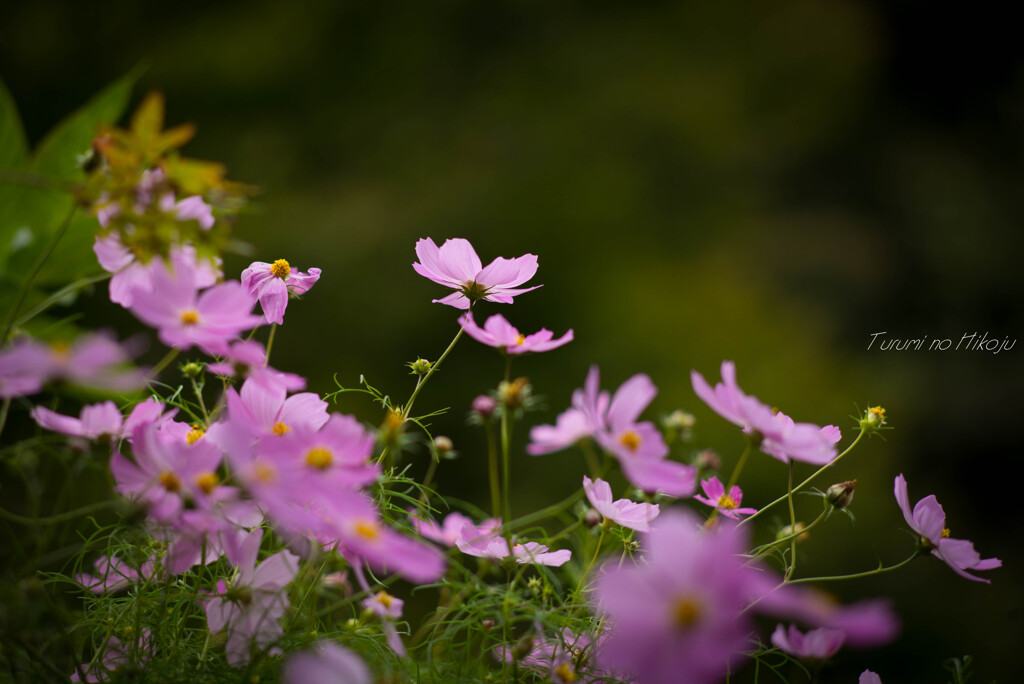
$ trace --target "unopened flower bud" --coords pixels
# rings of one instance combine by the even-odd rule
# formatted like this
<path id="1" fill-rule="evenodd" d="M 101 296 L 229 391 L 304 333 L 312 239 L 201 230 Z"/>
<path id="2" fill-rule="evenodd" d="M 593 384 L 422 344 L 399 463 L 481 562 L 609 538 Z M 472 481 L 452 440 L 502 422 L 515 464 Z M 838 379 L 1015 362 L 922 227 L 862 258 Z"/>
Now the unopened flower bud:
<path id="1" fill-rule="evenodd" d="M 515 660 L 520 660 L 529 654 L 533 650 L 534 640 L 531 635 L 525 636 L 516 643 L 512 650 L 512 655 Z"/>
<path id="2" fill-rule="evenodd" d="M 514 410 L 522 407 L 530 397 L 532 389 L 526 378 L 520 377 L 511 382 L 503 381 L 498 388 L 498 393 L 504 406 L 509 409 Z"/>
<path id="3" fill-rule="evenodd" d="M 825 492 L 825 498 L 827 503 L 838 510 L 842 510 L 848 507 L 852 501 L 854 496 L 854 490 L 857 480 L 852 480 L 831 485 Z"/>
<path id="4" fill-rule="evenodd" d="M 434 449 L 438 457 L 444 459 L 452 459 L 455 455 L 453 441 L 448 437 L 440 435 L 434 438 L 433 443 Z"/>
<path id="5" fill-rule="evenodd" d="M 706 471 L 717 471 L 721 469 L 721 460 L 717 453 L 711 449 L 706 449 L 697 454 L 694 463 L 698 469 Z"/>
<path id="6" fill-rule="evenodd" d="M 535 577 L 528 578 L 527 587 L 532 594 L 537 595 L 541 592 L 542 588 L 541 582 L 539 578 Z"/>
<path id="7" fill-rule="evenodd" d="M 406 364 L 411 370 L 411 374 L 418 375 L 425 375 L 432 369 L 432 363 L 425 359 L 417 358 L 417 360 Z"/>
<path id="8" fill-rule="evenodd" d="M 806 528 L 803 522 L 796 522 L 795 525 L 787 525 L 780 529 L 776 536 L 777 541 L 797 534 L 796 540 L 799 542 L 806 542 L 809 538 L 809 533 L 801 533 Z"/>
<path id="9" fill-rule="evenodd" d="M 496 623 L 493 619 L 484 619 L 481 623 L 481 627 L 485 630 L 489 630 L 494 627 Z"/>
<path id="10" fill-rule="evenodd" d="M 379 430 L 379 438 L 381 442 L 389 446 L 394 447 L 399 443 L 405 421 L 400 411 L 392 409 L 387 412 L 383 422 Z"/>
<path id="11" fill-rule="evenodd" d="M 696 424 L 696 420 L 693 415 L 681 410 L 676 410 L 664 419 L 664 424 L 666 428 L 672 429 L 681 432 L 691 429 Z"/>
<path id="12" fill-rule="evenodd" d="M 181 371 L 186 377 L 193 378 L 197 377 L 202 371 L 202 367 L 199 363 L 193 362 L 189 362 L 181 366 Z"/>
<path id="13" fill-rule="evenodd" d="M 482 418 L 488 418 L 494 413 L 497 408 L 497 401 L 492 397 L 488 395 L 479 395 L 472 401 L 472 410 Z"/>
<path id="14" fill-rule="evenodd" d="M 598 525 L 602 523 L 602 517 L 596 510 L 589 508 L 584 512 L 582 520 L 585 525 L 590 528 L 596 527 Z"/>

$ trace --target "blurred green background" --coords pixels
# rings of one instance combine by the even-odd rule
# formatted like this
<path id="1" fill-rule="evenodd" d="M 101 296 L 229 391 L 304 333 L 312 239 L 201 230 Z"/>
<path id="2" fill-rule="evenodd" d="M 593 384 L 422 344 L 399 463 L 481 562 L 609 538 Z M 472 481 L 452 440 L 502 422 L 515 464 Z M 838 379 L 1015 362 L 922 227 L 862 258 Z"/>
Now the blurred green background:
<path id="1" fill-rule="evenodd" d="M 133 101 L 152 88 L 166 93 L 169 123 L 195 122 L 200 130 L 187 155 L 226 162 L 231 177 L 264 189 L 236 232 L 254 251 L 226 259 L 229 278 L 255 259 L 323 269 L 322 280 L 304 301 L 292 304 L 275 343 L 274 366 L 305 374 L 316 392 L 356 384 L 360 374 L 401 401 L 412 387 L 403 361 L 437 357 L 455 331 L 456 310 L 429 303 L 446 292 L 412 272 L 413 244 L 420 237 L 471 239 L 483 259 L 539 254 L 541 289 L 481 313 L 501 312 L 523 330 L 574 328 L 577 340 L 563 349 L 515 363 L 547 399 L 547 412 L 529 415 L 531 423 L 551 422 L 595 362 L 608 388 L 637 372 L 649 373 L 661 390 L 649 416 L 684 408 L 698 415 L 698 441 L 718 449 L 730 468 L 744 443 L 737 431 L 699 404 L 688 385 L 691 368 L 717 380 L 720 360 L 736 360 L 741 387 L 801 420 L 839 424 L 850 438 L 852 405 L 885 405 L 894 431 L 859 448 L 837 471 L 835 480 L 857 477 L 856 524 L 834 518 L 807 546 L 799 574 L 846 573 L 904 559 L 913 546 L 892 496 L 892 477 L 905 472 L 913 501 L 934 492 L 945 508 L 953 535 L 972 539 L 983 555 L 1003 558 L 990 586 L 963 581 L 937 560 L 918 560 L 909 570 L 834 587 L 841 598 L 891 595 L 905 623 L 902 639 L 879 652 L 845 653 L 824 681 L 852 681 L 868 665 L 887 682 L 943 682 L 942 659 L 970 653 L 977 659 L 978 681 L 1024 681 L 1017 651 L 1024 642 L 1020 496 L 1012 466 L 1020 457 L 1022 352 L 867 351 L 873 332 L 901 338 L 1016 337 L 1022 333 L 1021 221 L 1024 216 L 1024 56 L 1015 22 L 988 9 L 915 2 L 777 0 L 771 3 L 455 2 L 412 3 L 282 2 L 8 2 L 0 28 L 0 73 L 18 104 L 29 140 L 35 143 L 62 117 L 142 61 L 149 65 Z M 496 385 L 504 369 L 495 352 L 469 341 L 463 342 L 416 404 L 421 410 L 452 406 L 433 428 L 452 437 L 462 457 L 439 471 L 440 491 L 486 504 L 484 438 L 463 420 L 472 397 Z M 561 498 L 577 487 L 585 465 L 574 452 L 530 459 L 518 431 L 514 508 L 521 513 Z M 762 505 L 785 487 L 786 468 L 765 456 L 743 478 L 746 505 Z M 91 320 L 131 335 L 138 325 L 99 293 L 85 303 Z M 381 414 L 356 394 L 338 406 L 376 424 Z M 803 518 L 817 514 L 807 499 Z"/>

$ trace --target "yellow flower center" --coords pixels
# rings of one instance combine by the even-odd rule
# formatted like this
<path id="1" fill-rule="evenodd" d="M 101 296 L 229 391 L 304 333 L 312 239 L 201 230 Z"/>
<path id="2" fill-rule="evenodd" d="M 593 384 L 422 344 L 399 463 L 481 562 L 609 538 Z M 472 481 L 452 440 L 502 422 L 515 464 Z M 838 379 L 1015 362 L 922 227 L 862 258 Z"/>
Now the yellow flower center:
<path id="1" fill-rule="evenodd" d="M 690 628 L 700 619 L 702 610 L 701 605 L 691 596 L 684 596 L 676 599 L 673 603 L 673 614 L 674 624 L 681 629 L 685 630 Z"/>
<path id="2" fill-rule="evenodd" d="M 516 339 L 515 343 L 515 347 L 516 346 L 522 345 L 525 340 L 525 336 L 523 334 L 519 334 Z"/>
<path id="3" fill-rule="evenodd" d="M 183 325 L 189 326 L 196 325 L 199 321 L 199 313 L 194 309 L 189 309 L 182 312 L 180 318 Z"/>
<path id="4" fill-rule="evenodd" d="M 219 479 L 216 473 L 207 471 L 196 476 L 195 481 L 197 486 L 206 494 L 210 494 L 215 487 L 219 484 Z"/>
<path id="5" fill-rule="evenodd" d="M 361 519 L 356 522 L 354 527 L 356 534 L 370 541 L 376 540 L 380 534 L 380 529 L 378 524 L 371 520 Z"/>
<path id="6" fill-rule="evenodd" d="M 944 528 L 941 532 L 941 538 L 949 538 L 951 533 L 950 529 L 948 528 Z"/>
<path id="7" fill-rule="evenodd" d="M 51 344 L 51 348 L 54 355 L 62 359 L 69 357 L 70 345 L 67 341 L 57 341 L 52 343 Z"/>
<path id="8" fill-rule="evenodd" d="M 285 434 L 290 431 L 290 427 L 282 422 L 279 421 L 274 423 L 273 427 L 271 428 L 271 432 L 276 435 L 281 436 Z"/>
<path id="9" fill-rule="evenodd" d="M 718 503 L 719 507 L 727 510 L 731 510 L 737 508 L 737 504 L 729 495 L 724 495 L 719 498 Z"/>
<path id="10" fill-rule="evenodd" d="M 195 426 L 189 431 L 186 436 L 186 440 L 189 445 L 195 444 L 198 441 L 204 436 L 205 432 L 201 427 Z"/>
<path id="11" fill-rule="evenodd" d="M 879 423 L 880 424 L 885 424 L 885 415 L 886 411 L 882 406 L 877 406 L 868 409 L 868 415 L 871 420 Z"/>
<path id="12" fill-rule="evenodd" d="M 271 265 L 271 274 L 275 277 L 283 279 L 288 277 L 291 269 L 288 261 L 284 259 L 278 259 Z"/>
<path id="13" fill-rule="evenodd" d="M 561 682 L 569 684 L 579 681 L 578 675 L 573 670 L 568 663 L 563 662 L 555 668 L 555 673 Z"/>
<path id="14" fill-rule="evenodd" d="M 621 444 L 631 451 L 636 451 L 641 444 L 642 441 L 640 436 L 637 432 L 630 430 L 620 436 L 619 441 Z"/>
<path id="15" fill-rule="evenodd" d="M 384 591 L 380 591 L 376 596 L 376 600 L 386 608 L 390 608 L 394 597 Z"/>
<path id="16" fill-rule="evenodd" d="M 277 472 L 276 468 L 273 466 L 264 462 L 259 462 L 254 465 L 253 470 L 253 476 L 255 480 L 264 483 L 271 483 L 276 480 Z"/>
<path id="17" fill-rule="evenodd" d="M 315 447 L 307 452 L 305 460 L 307 464 L 311 467 L 322 470 L 326 469 L 331 465 L 333 458 L 331 451 L 322 447 Z"/>
<path id="18" fill-rule="evenodd" d="M 176 474 L 170 471 L 165 471 L 160 474 L 159 479 L 160 484 L 169 492 L 176 492 L 180 490 L 182 483 Z"/>

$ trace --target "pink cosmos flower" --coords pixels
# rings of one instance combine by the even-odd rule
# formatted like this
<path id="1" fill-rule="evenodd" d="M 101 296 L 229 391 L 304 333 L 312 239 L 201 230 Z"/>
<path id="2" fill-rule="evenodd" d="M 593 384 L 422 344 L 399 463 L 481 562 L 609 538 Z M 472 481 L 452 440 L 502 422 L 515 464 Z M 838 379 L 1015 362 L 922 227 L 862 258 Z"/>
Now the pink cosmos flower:
<path id="1" fill-rule="evenodd" d="M 289 392 L 295 392 L 306 388 L 306 380 L 299 375 L 280 371 L 268 366 L 264 346 L 256 340 L 243 340 L 233 343 L 223 355 L 225 360 L 207 364 L 207 371 L 223 377 L 233 378 L 243 376 L 269 388 L 280 387 Z"/>
<path id="2" fill-rule="evenodd" d="M 259 300 L 267 322 L 272 323 L 283 324 L 283 318 L 290 294 L 300 295 L 306 293 L 319 279 L 321 272 L 320 268 L 310 268 L 308 274 L 293 269 L 285 259 L 279 259 L 272 264 L 261 262 L 254 262 L 242 272 L 241 279 L 242 284 L 253 297 Z"/>
<path id="3" fill-rule="evenodd" d="M 284 634 L 280 622 L 289 604 L 288 595 L 285 589 L 293 580 L 298 571 L 298 557 L 287 551 L 277 552 L 256 565 L 262 536 L 262 530 L 255 530 L 246 537 L 241 545 L 237 576 L 229 587 L 221 583 L 219 595 L 211 598 L 204 605 L 210 631 L 215 634 L 223 629 L 227 630 L 226 654 L 229 664 L 239 668 L 249 662 L 250 644 L 264 650 Z M 275 648 L 270 653 L 280 652 Z"/>
<path id="4" fill-rule="evenodd" d="M 109 284 L 109 294 L 111 301 L 127 308 L 133 304 L 135 290 L 153 292 L 153 286 L 150 265 L 139 261 L 131 250 L 123 245 L 115 232 L 103 237 L 97 235 L 93 249 L 102 268 L 113 274 Z M 222 275 L 219 258 L 214 261 L 199 258 L 194 247 L 188 243 L 170 249 L 170 262 L 175 270 L 190 269 L 194 274 L 197 287 L 203 288 L 213 286 Z"/>
<path id="5" fill-rule="evenodd" d="M 118 591 L 144 579 L 152 578 L 156 574 L 155 555 L 148 558 L 138 570 L 121 559 L 116 557 L 101 556 L 93 563 L 96 574 L 80 573 L 75 575 L 75 580 L 93 593 L 100 594 Z"/>
<path id="6" fill-rule="evenodd" d="M 638 503 L 625 499 L 614 501 L 610 485 L 602 479 L 592 481 L 584 474 L 583 481 L 583 487 L 587 497 L 594 509 L 606 519 L 628 528 L 643 532 L 650 532 L 650 522 L 659 515 L 659 506 L 655 504 Z"/>
<path id="7" fill-rule="evenodd" d="M 930 548 L 932 554 L 943 561 L 960 576 L 978 582 L 990 583 L 991 580 L 980 578 L 966 571 L 985 571 L 1001 567 L 1002 563 L 998 558 L 982 559 L 970 541 L 950 538 L 950 532 L 945 526 L 945 513 L 933 494 L 919 501 L 911 511 L 908 494 L 907 485 L 902 473 L 895 478 L 894 490 L 896 499 L 907 523 L 921 537 L 923 542 Z"/>
<path id="8" fill-rule="evenodd" d="M 160 209 L 167 213 L 173 214 L 178 221 L 185 221 L 196 220 L 202 230 L 209 230 L 215 225 L 215 218 L 212 213 L 212 207 L 203 201 L 202 197 L 198 195 L 190 196 L 176 202 L 173 193 L 167 193 L 160 198 L 159 205 Z"/>
<path id="9" fill-rule="evenodd" d="M 522 288 L 518 287 L 534 276 L 538 266 L 537 257 L 531 253 L 511 260 L 499 256 L 485 268 L 469 241 L 460 238 L 448 239 L 439 249 L 430 237 L 418 241 L 415 249 L 419 261 L 412 265 L 417 273 L 437 283 L 456 290 L 453 294 L 432 302 L 446 304 L 461 309 L 469 309 L 472 302 L 479 299 L 500 303 L 512 303 L 513 297 L 541 286 Z"/>
<path id="10" fill-rule="evenodd" d="M 377 510 L 372 501 L 362 494 L 343 491 L 332 496 L 318 500 L 318 515 L 323 523 L 317 538 L 322 543 L 337 547 L 339 552 L 353 564 L 359 558 L 385 573 L 396 573 L 415 583 L 420 584 L 434 582 L 444 574 L 446 563 L 444 556 L 433 546 L 398 533 L 382 523 Z"/>
<path id="11" fill-rule="evenodd" d="M 456 546 L 465 554 L 495 560 L 501 560 L 511 556 L 520 564 L 537 564 L 558 567 L 571 560 L 571 551 L 567 550 L 550 551 L 547 546 L 534 542 L 530 542 L 514 544 L 510 552 L 508 544 L 498 528 L 489 529 L 484 526 L 478 527 L 468 524 L 463 527 L 456 542 Z M 496 521 L 499 527 L 501 521 Z"/>
<path id="12" fill-rule="evenodd" d="M 75 437 L 97 440 L 101 439 L 114 440 L 121 436 L 123 421 L 122 413 L 111 400 L 98 404 L 83 406 L 78 419 L 62 415 L 41 406 L 34 407 L 31 412 L 31 417 L 44 429 Z"/>
<path id="13" fill-rule="evenodd" d="M 524 336 L 501 315 L 497 314 L 490 316 L 481 329 L 475 322 L 470 312 L 459 318 L 459 323 L 464 331 L 479 342 L 499 349 L 508 354 L 519 354 L 548 351 L 564 345 L 573 340 L 573 329 L 568 330 L 561 338 L 553 339 L 553 333 L 545 328 L 529 336 Z"/>
<path id="14" fill-rule="evenodd" d="M 0 350 L 0 399 L 31 395 L 40 391 L 50 377 L 50 353 L 46 346 L 34 340 L 28 339 L 21 339 Z"/>
<path id="15" fill-rule="evenodd" d="M 836 456 L 835 444 L 839 439 L 839 430 L 834 425 L 824 428 L 808 423 L 795 423 L 782 413 L 778 414 L 754 397 L 744 394 L 737 384 L 734 363 L 724 360 L 721 366 L 722 382 L 712 388 L 696 370 L 691 373 L 692 385 L 696 394 L 718 414 L 749 432 L 756 432 L 762 436 L 761 450 L 784 462 L 791 460 L 820 465 L 829 464 Z"/>
<path id="16" fill-rule="evenodd" d="M 318 430 L 328 422 L 328 405 L 315 393 L 301 393 L 288 396 L 284 387 L 279 384 L 260 383 L 257 378 L 250 378 L 243 383 L 239 392 L 230 387 L 225 394 L 229 422 L 246 430 L 255 440 L 270 436 L 281 437 L 287 435 L 295 429 Z M 225 423 L 211 425 L 210 436 L 216 443 Z"/>
<path id="17" fill-rule="evenodd" d="M 705 496 L 695 495 L 694 499 L 718 510 L 722 515 L 736 520 L 742 515 L 750 515 L 756 513 L 756 509 L 739 507 L 742 501 L 742 491 L 738 486 L 734 485 L 726 496 L 724 485 L 715 476 L 710 479 L 702 480 L 701 484 Z"/>
<path id="18" fill-rule="evenodd" d="M 453 512 L 448 515 L 440 526 L 432 520 L 422 520 L 416 517 L 410 512 L 410 520 L 413 526 L 421 536 L 449 547 L 454 546 L 460 537 L 463 529 L 466 525 L 472 526 L 472 519 L 458 512 Z M 482 534 L 491 531 L 500 527 L 500 521 L 492 520 L 483 523 L 480 529 Z"/>
<path id="19" fill-rule="evenodd" d="M 404 657 L 406 653 L 404 646 L 393 622 L 401 617 L 404 601 L 389 594 L 385 591 L 381 590 L 374 595 L 363 600 L 362 604 L 365 609 L 378 617 L 382 619 L 382 627 L 389 647 L 397 654 Z"/>
<path id="20" fill-rule="evenodd" d="M 240 283 L 231 280 L 199 293 L 200 286 L 193 271 L 188 269 L 176 269 L 173 274 L 159 261 L 155 260 L 149 268 L 154 291 L 133 290 L 132 312 L 147 325 L 157 328 L 161 341 L 174 348 L 185 350 L 197 344 L 212 354 L 225 354 L 229 343 L 241 332 L 264 324 L 263 317 L 251 314 L 253 300 Z"/>
<path id="21" fill-rule="evenodd" d="M 879 675 L 874 672 L 866 669 L 859 677 L 858 684 L 882 684 L 882 681 Z"/>
<path id="22" fill-rule="evenodd" d="M 133 663 L 131 656 L 132 647 L 127 646 L 116 637 L 112 636 L 105 643 L 103 654 L 99 661 L 83 664 L 81 670 L 76 670 L 70 677 L 71 682 L 83 682 L 92 683 L 109 681 L 111 674 L 115 673 L 122 667 Z M 154 647 L 151 634 L 148 629 L 143 628 L 139 637 L 140 662 L 136 666 L 149 660 Z M 84 680 L 80 677 L 84 673 Z"/>
<path id="23" fill-rule="evenodd" d="M 159 522 L 170 522 L 177 518 L 184 508 L 186 500 L 201 499 L 212 492 L 219 483 L 216 472 L 221 460 L 221 450 L 202 438 L 202 432 L 194 431 L 196 437 L 185 440 L 167 438 L 157 424 L 152 423 L 139 426 L 131 436 L 135 462 L 130 461 L 117 451 L 111 456 L 110 469 L 117 483 L 116 490 L 126 497 L 140 500 L 147 506 L 150 519 Z"/>
<path id="24" fill-rule="evenodd" d="M 844 607 L 821 604 L 819 594 L 781 583 L 779 578 L 741 557 L 748 545 L 743 530 L 729 524 L 706 530 L 691 512 L 671 510 L 661 515 L 644 538 L 642 559 L 637 564 L 620 566 L 617 559 L 606 564 L 598 576 L 594 596 L 597 610 L 612 627 L 598 649 L 597 660 L 601 667 L 648 684 L 671 683 L 695 684 L 717 682 L 742 659 L 749 648 L 753 612 L 793 615 L 819 626 L 843 630 L 848 641 L 865 645 L 893 637 L 895 619 L 890 611 L 876 603 Z"/>
<path id="25" fill-rule="evenodd" d="M 536 426 L 531 432 L 532 443 L 527 450 L 532 454 L 548 453 L 592 435 L 599 445 L 618 459 L 628 480 L 640 489 L 651 492 L 660 491 L 675 497 L 689 497 L 695 489 L 696 469 L 668 459 L 669 449 L 657 428 L 649 421 L 637 422 L 640 415 L 657 394 L 657 389 L 647 375 L 639 374 L 628 379 L 611 397 L 599 387 L 599 368 L 592 365 L 582 389 L 573 393 L 572 407 L 559 416 L 555 426 Z"/>
<path id="26" fill-rule="evenodd" d="M 794 625 L 790 625 L 788 629 L 779 623 L 773 633 L 771 639 L 772 644 L 779 648 L 784 652 L 796 658 L 822 661 L 830 659 L 838 651 L 845 641 L 846 635 L 842 630 L 824 628 L 820 628 L 803 633 Z"/>
<path id="27" fill-rule="evenodd" d="M 287 684 L 371 684 L 372 680 L 369 670 L 360 657 L 350 650 L 328 640 L 319 640 L 313 649 L 290 655 L 283 668 L 283 681 Z"/>

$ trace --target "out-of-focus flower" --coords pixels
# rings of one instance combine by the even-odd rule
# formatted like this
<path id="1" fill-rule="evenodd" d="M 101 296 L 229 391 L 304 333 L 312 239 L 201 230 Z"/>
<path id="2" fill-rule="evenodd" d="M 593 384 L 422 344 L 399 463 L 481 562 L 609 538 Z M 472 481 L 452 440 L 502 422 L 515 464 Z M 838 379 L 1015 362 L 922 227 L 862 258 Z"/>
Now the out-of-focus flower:
<path id="1" fill-rule="evenodd" d="M 495 521 L 499 526 L 490 529 L 484 526 L 478 527 L 468 524 L 461 530 L 455 544 L 464 554 L 495 560 L 501 560 L 512 556 L 519 564 L 537 564 L 558 567 L 571 560 L 571 551 L 567 550 L 550 551 L 547 546 L 534 542 L 518 543 L 513 545 L 510 552 L 508 543 L 500 534 L 500 521 Z"/>
<path id="2" fill-rule="evenodd" d="M 219 595 L 208 599 L 204 606 L 211 634 L 227 628 L 226 652 L 228 663 L 235 667 L 241 667 L 249 661 L 251 644 L 263 650 L 273 643 L 284 633 L 279 621 L 289 604 L 286 588 L 298 573 L 298 558 L 286 550 L 278 552 L 256 564 L 263 532 L 256 529 L 244 539 L 239 548 L 238 574 L 229 587 L 221 583 Z M 275 648 L 271 652 L 280 652 Z"/>
<path id="3" fill-rule="evenodd" d="M 117 557 L 102 556 L 94 562 L 94 570 L 96 574 L 86 573 L 79 573 L 75 575 L 75 580 L 93 593 L 100 594 L 114 592 L 125 588 L 141 580 L 150 578 L 155 575 L 155 557 L 151 556 L 137 569 Z"/>
<path id="4" fill-rule="evenodd" d="M 690 374 L 694 391 L 711 408 L 722 417 L 743 428 L 746 432 L 759 434 L 761 450 L 784 462 L 792 460 L 824 466 L 836 457 L 835 445 L 840 439 L 839 429 L 834 426 L 821 427 L 808 423 L 796 423 L 785 414 L 777 413 L 754 397 L 744 394 L 737 384 L 734 363 L 724 360 L 721 366 L 722 382 L 712 388 L 703 377 L 695 371 Z"/>
<path id="5" fill-rule="evenodd" d="M 149 268 L 154 291 L 134 290 L 131 311 L 146 324 L 158 329 L 158 334 L 162 342 L 177 349 L 186 350 L 197 344 L 211 354 L 225 354 L 229 348 L 229 344 L 240 332 L 263 325 L 264 317 L 251 314 L 253 300 L 240 283 L 233 281 L 222 283 L 201 292 L 194 271 L 186 269 L 176 269 L 173 276 L 162 262 L 155 260 Z"/>
<path id="6" fill-rule="evenodd" d="M 485 419 L 493 415 L 497 408 L 498 404 L 494 398 L 485 394 L 476 397 L 472 403 L 472 409 L 480 418 Z"/>
<path id="7" fill-rule="evenodd" d="M 116 232 L 105 236 L 97 236 L 93 248 L 101 268 L 113 274 L 109 284 L 109 296 L 111 301 L 126 308 L 131 307 L 136 290 L 152 292 L 151 264 L 140 261 L 130 249 L 122 244 Z M 220 269 L 219 260 L 200 259 L 194 247 L 190 245 L 179 245 L 170 250 L 170 263 L 175 270 L 188 269 L 193 272 L 197 287 L 204 288 L 214 285 L 222 274 Z"/>
<path id="8" fill-rule="evenodd" d="M 62 415 L 41 406 L 34 407 L 31 412 L 31 417 L 44 429 L 75 437 L 80 437 L 92 440 L 106 439 L 115 440 L 121 436 L 124 421 L 121 412 L 111 400 L 98 404 L 83 406 L 79 418 Z"/>
<path id="9" fill-rule="evenodd" d="M 319 640 L 313 649 L 293 654 L 286 661 L 283 670 L 283 681 L 287 684 L 371 684 L 372 680 L 369 670 L 360 657 L 352 651 L 332 641 Z"/>
<path id="10" fill-rule="evenodd" d="M 787 585 L 767 571 L 741 557 L 748 544 L 742 530 L 723 524 L 712 530 L 703 529 L 699 519 L 687 511 L 669 511 L 661 515 L 644 539 L 642 560 L 634 565 L 607 564 L 596 579 L 595 608 L 612 625 L 597 651 L 598 662 L 607 669 L 649 684 L 718 682 L 743 656 L 749 645 L 752 612 L 794 616 L 816 626 L 842 630 L 851 645 L 873 645 L 892 638 L 898 624 L 886 605 L 875 601 L 841 607 L 824 600 L 818 593 Z"/>
<path id="11" fill-rule="evenodd" d="M 610 485 L 602 479 L 591 480 L 584 474 L 583 481 L 583 487 L 586 495 L 594 509 L 606 519 L 625 527 L 639 531 L 646 532 L 650 530 L 650 522 L 659 515 L 659 506 L 655 504 L 639 503 L 626 499 L 622 499 L 614 501 Z"/>
<path id="12" fill-rule="evenodd" d="M 21 339 L 0 350 L 0 399 L 31 395 L 40 391 L 50 377 L 50 355 L 48 349 L 40 343 L 29 339 Z"/>
<path id="13" fill-rule="evenodd" d="M 385 591 L 381 590 L 374 595 L 363 600 L 364 609 L 381 618 L 383 630 L 389 647 L 400 656 L 405 656 L 406 652 L 400 637 L 392 621 L 401 617 L 404 601 L 389 594 Z"/>
<path id="14" fill-rule="evenodd" d="M 244 376 L 268 388 L 280 387 L 289 392 L 295 392 L 306 388 L 306 380 L 299 375 L 280 371 L 266 365 L 267 361 L 264 345 L 254 340 L 242 340 L 232 343 L 223 355 L 223 360 L 208 364 L 206 368 L 209 372 L 219 376 L 232 378 Z"/>
<path id="15" fill-rule="evenodd" d="M 866 670 L 859 676 L 858 684 L 882 684 L 882 680 L 878 674 L 870 670 Z"/>
<path id="16" fill-rule="evenodd" d="M 945 512 L 933 494 L 919 500 L 911 511 L 906 481 L 901 473 L 895 479 L 894 490 L 896 499 L 907 523 L 930 549 L 932 554 L 943 561 L 959 575 L 973 581 L 991 583 L 988 579 L 980 578 L 966 571 L 986 571 L 1001 567 L 1002 563 L 998 558 L 982 559 L 970 541 L 951 538 L 949 529 L 945 527 Z"/>
<path id="17" fill-rule="evenodd" d="M 423 537 L 450 547 L 455 545 L 466 525 L 472 526 L 472 520 L 463 514 L 457 512 L 453 512 L 446 516 L 441 525 L 431 520 L 421 520 L 410 513 L 412 525 Z M 490 533 L 500 527 L 500 521 L 493 519 L 483 522 L 478 530 L 480 534 Z"/>
<path id="18" fill-rule="evenodd" d="M 843 646 L 846 636 L 844 631 L 836 629 L 820 628 L 803 633 L 794 625 L 790 625 L 788 629 L 779 623 L 773 633 L 771 639 L 771 643 L 786 653 L 798 658 L 823 661 L 831 658 Z"/>
<path id="19" fill-rule="evenodd" d="M 130 654 L 133 649 L 114 636 L 112 636 L 106 641 L 102 657 L 97 661 L 84 664 L 81 671 L 84 676 L 83 680 L 80 675 L 80 671 L 76 670 L 70 677 L 70 681 L 93 683 L 110 681 L 110 675 L 118 671 L 122 667 L 133 662 Z M 152 636 L 148 629 L 143 628 L 139 636 L 140 662 L 149 661 L 153 649 Z"/>
<path id="20" fill-rule="evenodd" d="M 695 495 L 694 499 L 714 508 L 724 516 L 737 520 L 742 515 L 750 515 L 757 512 L 755 508 L 739 508 L 742 501 L 742 492 L 739 486 L 734 485 L 727 495 L 723 484 L 715 477 L 700 481 L 705 495 Z"/>
<path id="21" fill-rule="evenodd" d="M 283 324 L 283 317 L 286 310 L 290 294 L 300 295 L 306 293 L 319 279 L 321 272 L 320 268 L 310 268 L 307 274 L 292 268 L 287 260 L 279 259 L 272 264 L 264 262 L 254 262 L 242 272 L 241 279 L 242 284 L 254 298 L 258 299 L 267 322 L 272 323 Z"/>
<path id="22" fill-rule="evenodd" d="M 508 354 L 522 354 L 530 352 L 545 352 L 562 346 L 573 340 L 573 330 L 569 330 L 560 338 L 554 340 L 552 331 L 544 329 L 530 335 L 523 335 L 500 314 L 491 315 L 485 322 L 482 329 L 475 322 L 470 312 L 458 319 L 462 329 L 469 335 L 481 343 L 497 348 Z"/>
<path id="23" fill-rule="evenodd" d="M 460 309 L 469 309 L 472 303 L 479 299 L 500 303 L 512 303 L 513 297 L 540 287 L 518 288 L 535 275 L 538 265 L 537 256 L 530 254 L 511 259 L 498 257 L 485 268 L 468 240 L 457 238 L 447 240 L 439 249 L 430 237 L 418 241 L 415 249 L 419 261 L 412 265 L 417 273 L 439 284 L 455 289 L 454 293 L 434 302 L 450 305 Z"/>

